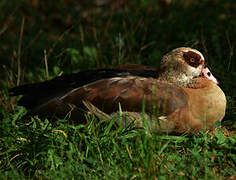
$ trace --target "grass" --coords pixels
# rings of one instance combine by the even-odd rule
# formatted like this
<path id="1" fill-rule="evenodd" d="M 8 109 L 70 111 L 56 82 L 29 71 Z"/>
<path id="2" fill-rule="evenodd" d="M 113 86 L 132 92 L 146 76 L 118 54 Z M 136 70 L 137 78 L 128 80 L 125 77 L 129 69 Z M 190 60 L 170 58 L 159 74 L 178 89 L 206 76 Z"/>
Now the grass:
<path id="1" fill-rule="evenodd" d="M 113 121 L 108 120 L 100 121 L 90 114 L 87 115 L 87 123 L 76 125 L 69 124 L 66 120 L 58 120 L 52 123 L 47 120 L 41 120 L 36 117 L 27 119 L 23 117 L 27 110 L 21 107 L 17 107 L 14 114 L 10 116 L 5 114 L 1 126 L 1 152 L 0 156 L 1 162 L 1 179 L 15 178 L 20 179 L 51 179 L 55 178 L 66 179 L 78 178 L 85 179 L 118 179 L 123 178 L 127 179 L 138 178 L 182 179 L 213 179 L 227 177 L 235 173 L 235 145 L 236 141 L 235 136 L 229 136 L 226 131 L 219 126 L 213 136 L 209 133 L 201 132 L 195 136 L 179 136 L 157 135 L 150 132 L 134 128 L 132 125 L 126 128 L 122 128 L 115 125 Z"/>
<path id="2" fill-rule="evenodd" d="M 1 141 L 1 179 L 11 178 L 12 177 L 22 179 L 26 178 L 45 179 L 62 178 L 69 179 L 77 178 L 86 179 L 118 179 L 122 178 L 129 179 L 151 179 L 155 178 L 162 179 L 196 179 L 200 178 L 205 179 L 214 179 L 217 177 L 220 179 L 235 174 L 235 145 L 236 141 L 235 137 L 229 136 L 219 126 L 213 136 L 208 133 L 202 132 L 195 136 L 182 136 L 156 135 L 150 132 L 134 128 L 132 125 L 126 128 L 117 127 L 114 122 L 109 120 L 99 121 L 91 115 L 88 115 L 87 123 L 83 125 L 74 125 L 68 124 L 66 120 L 59 120 L 55 123 L 51 123 L 47 120 L 42 121 L 36 117 L 29 119 L 29 122 L 22 123 L 22 116 L 25 111 L 23 108 L 18 108 L 17 112 L 11 117 L 5 118 L 1 127 L 2 136 Z"/>
<path id="3" fill-rule="evenodd" d="M 14 0 L 10 2 L 2 0 L 0 4 L 2 11 L 0 17 L 0 53 L 1 62 L 0 69 L 0 117 L 1 121 L 0 130 L 0 179 L 125 179 L 223 179 L 236 174 L 235 166 L 236 162 L 235 148 L 236 136 L 228 136 L 226 128 L 235 132 L 236 108 L 236 89 L 234 81 L 236 77 L 235 60 L 236 25 L 234 15 L 236 11 L 235 3 L 222 0 L 188 1 L 174 1 L 169 5 L 165 5 L 159 1 L 129 1 L 109 2 L 102 5 L 98 5 L 92 1 L 81 3 L 69 1 L 22 1 Z M 62 73 L 64 74 L 98 68 L 108 68 L 125 63 L 134 63 L 157 66 L 163 54 L 172 49 L 181 46 L 189 46 L 199 49 L 204 55 L 212 72 L 220 82 L 220 86 L 227 96 L 227 109 L 224 121 L 213 134 L 201 132 L 194 136 L 183 135 L 181 136 L 157 135 L 146 130 L 135 129 L 132 125 L 124 129 L 107 120 L 100 121 L 91 115 L 87 114 L 87 123 L 77 125 L 68 123 L 66 119 L 59 119 L 53 122 L 35 117 L 25 118 L 26 109 L 16 106 L 17 98 L 8 97 L 7 89 L 21 83 L 36 82 L 52 78 Z"/>

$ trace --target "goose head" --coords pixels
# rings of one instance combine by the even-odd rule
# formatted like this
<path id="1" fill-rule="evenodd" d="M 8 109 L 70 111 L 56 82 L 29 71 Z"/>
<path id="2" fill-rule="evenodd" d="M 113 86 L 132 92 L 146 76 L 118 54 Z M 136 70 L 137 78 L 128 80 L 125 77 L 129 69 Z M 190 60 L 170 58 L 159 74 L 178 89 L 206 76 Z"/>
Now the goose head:
<path id="1" fill-rule="evenodd" d="M 201 76 L 207 78 L 211 80 L 213 80 L 214 75 L 208 76 L 209 72 L 210 72 L 208 68 L 206 70 L 205 65 L 205 59 L 201 52 L 195 49 L 193 49 L 189 47 L 182 47 L 174 49 L 165 55 L 163 57 L 160 64 L 160 73 L 161 71 L 159 78 L 160 80 L 164 80 L 174 84 L 182 86 L 186 86 L 191 83 L 193 82 L 194 78 Z"/>

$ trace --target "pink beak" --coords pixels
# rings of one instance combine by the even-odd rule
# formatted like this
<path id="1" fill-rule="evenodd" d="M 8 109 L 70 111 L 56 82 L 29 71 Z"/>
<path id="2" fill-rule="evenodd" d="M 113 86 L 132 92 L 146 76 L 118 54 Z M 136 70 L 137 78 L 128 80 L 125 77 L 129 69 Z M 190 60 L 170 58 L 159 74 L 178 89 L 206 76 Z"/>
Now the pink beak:
<path id="1" fill-rule="evenodd" d="M 219 83 L 216 78 L 215 78 L 207 67 L 204 67 L 202 71 L 202 76 L 216 83 L 216 84 L 220 84 Z"/>

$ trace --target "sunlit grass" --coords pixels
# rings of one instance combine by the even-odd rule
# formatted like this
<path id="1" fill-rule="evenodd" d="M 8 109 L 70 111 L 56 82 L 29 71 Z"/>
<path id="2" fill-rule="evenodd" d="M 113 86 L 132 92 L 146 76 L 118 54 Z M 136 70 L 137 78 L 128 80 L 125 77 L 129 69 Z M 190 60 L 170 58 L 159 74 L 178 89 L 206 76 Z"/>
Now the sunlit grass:
<path id="1" fill-rule="evenodd" d="M 102 178 L 106 179 L 133 178 L 175 178 L 179 177 L 192 179 L 197 178 L 215 179 L 217 177 L 225 177 L 236 173 L 235 169 L 235 148 L 236 136 L 229 136 L 225 130 L 220 127 L 215 130 L 214 134 L 201 132 L 194 136 L 186 136 L 157 135 L 146 130 L 135 128 L 132 124 L 126 128 L 122 128 L 113 121 L 109 120 L 100 121 L 90 114 L 87 119 L 87 124 L 70 125 L 66 120 L 61 120 L 51 123 L 47 120 L 41 120 L 37 117 L 33 118 L 29 118 L 23 124 L 22 117 L 25 111 L 22 107 L 18 109 L 13 116 L 3 118 L 1 129 L 1 152 L 0 156 L 1 160 L 0 165 L 2 178 L 10 177 L 12 176 L 21 178 L 25 177 L 38 178 L 72 178 L 74 177 L 98 179 Z"/>

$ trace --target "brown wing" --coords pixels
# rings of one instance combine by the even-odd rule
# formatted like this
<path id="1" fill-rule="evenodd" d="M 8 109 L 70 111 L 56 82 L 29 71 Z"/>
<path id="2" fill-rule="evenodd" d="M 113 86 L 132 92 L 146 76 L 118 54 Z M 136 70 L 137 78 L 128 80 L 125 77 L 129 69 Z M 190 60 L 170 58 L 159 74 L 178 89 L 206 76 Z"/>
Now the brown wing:
<path id="1" fill-rule="evenodd" d="M 53 103 L 59 104 L 64 103 L 60 99 L 60 97 L 74 89 L 90 84 L 97 81 L 111 78 L 116 77 L 138 76 L 141 77 L 150 77 L 157 78 L 157 70 L 147 70 L 143 69 L 137 70 L 133 69 L 129 70 L 125 69 L 99 69 L 97 70 L 93 70 L 85 71 L 73 74 L 56 77 L 54 79 L 38 83 L 28 84 L 16 87 L 9 89 L 9 95 L 14 96 L 22 95 L 22 97 L 18 103 L 18 105 L 26 107 L 32 113 L 37 112 L 48 104 Z"/>
<path id="2" fill-rule="evenodd" d="M 64 104 L 72 104 L 77 107 L 82 107 L 82 100 L 90 101 L 94 105 L 106 113 L 110 113 L 118 111 L 120 102 L 123 111 L 141 112 L 144 107 L 145 111 L 149 113 L 157 113 L 163 115 L 168 115 L 187 104 L 187 101 L 185 93 L 182 88 L 168 84 L 169 83 L 160 82 L 155 79 L 151 78 L 144 78 L 133 76 L 123 78 L 114 78 L 103 80 L 98 81 L 77 89 L 75 89 L 65 95 L 61 100 Z"/>

